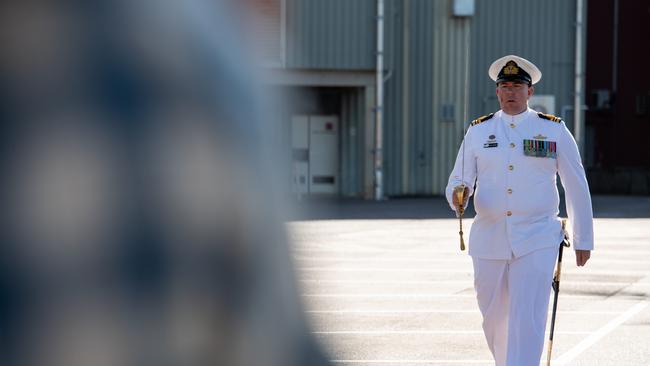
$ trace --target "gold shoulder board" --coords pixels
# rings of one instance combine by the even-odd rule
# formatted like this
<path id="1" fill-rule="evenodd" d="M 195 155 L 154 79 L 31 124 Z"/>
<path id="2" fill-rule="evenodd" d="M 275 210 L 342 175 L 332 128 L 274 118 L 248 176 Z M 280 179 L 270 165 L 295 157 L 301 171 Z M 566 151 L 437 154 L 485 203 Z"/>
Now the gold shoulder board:
<path id="1" fill-rule="evenodd" d="M 491 114 L 483 116 L 474 120 L 470 123 L 470 126 L 473 126 L 479 124 L 492 118 L 494 114 L 495 113 L 491 113 Z"/>
<path id="2" fill-rule="evenodd" d="M 549 120 L 557 123 L 563 122 L 561 118 L 550 114 L 546 114 L 539 112 L 538 111 L 538 116 L 543 119 Z"/>

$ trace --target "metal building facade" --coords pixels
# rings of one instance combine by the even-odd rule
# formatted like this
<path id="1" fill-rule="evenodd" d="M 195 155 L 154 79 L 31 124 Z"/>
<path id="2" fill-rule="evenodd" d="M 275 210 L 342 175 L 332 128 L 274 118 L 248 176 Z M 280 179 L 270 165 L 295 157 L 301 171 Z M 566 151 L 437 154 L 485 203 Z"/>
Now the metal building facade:
<path id="1" fill-rule="evenodd" d="M 564 118 L 570 126 L 573 119 L 573 101 L 574 90 L 576 1 L 556 0 L 537 1 L 533 0 L 491 0 L 489 1 L 476 1 L 476 15 L 473 20 L 471 45 L 472 43 L 471 94 L 471 114 L 476 117 L 499 110 L 494 84 L 487 74 L 487 70 L 492 61 L 506 54 L 516 54 L 530 60 L 538 66 L 542 72 L 542 79 L 535 87 L 535 94 L 554 95 L 556 102 L 556 115 L 564 114 Z"/>
<path id="2" fill-rule="evenodd" d="M 374 71 L 376 59 L 376 0 L 285 0 L 284 5 L 286 13 L 286 42 L 285 69 L 293 72 L 295 82 L 302 87 L 310 87 L 310 94 L 317 95 L 313 100 L 328 94 L 332 105 L 334 103 L 341 122 L 339 146 L 341 172 L 339 188 L 341 197 L 372 197 L 372 149 L 374 130 L 373 122 L 375 101 L 374 96 Z M 306 108 L 300 105 L 294 107 L 294 111 L 312 112 L 316 113 L 323 110 L 318 108 Z M 332 102 L 331 93 L 338 93 L 338 99 Z"/>
<path id="3" fill-rule="evenodd" d="M 385 190 L 387 195 L 426 195 L 442 193 L 461 138 L 464 100 L 465 61 L 467 52 L 465 40 L 468 35 L 471 19 L 451 16 L 450 1 L 405 0 L 395 0 L 387 2 L 386 55 L 387 74 L 385 104 Z"/>
<path id="4" fill-rule="evenodd" d="M 558 115 L 562 106 L 571 105 L 573 93 L 575 2 L 562 0 L 502 0 L 476 1 L 476 15 L 469 17 L 452 16 L 452 0 L 385 0 L 385 24 L 384 173 L 384 191 L 387 196 L 442 194 L 467 122 L 475 117 L 499 109 L 494 94 L 494 85 L 487 75 L 487 69 L 493 60 L 508 53 L 516 53 L 538 64 L 544 75 L 535 93 L 555 95 Z M 322 73 L 323 78 L 328 78 L 328 72 L 344 73 L 353 78 L 357 73 L 366 77 L 374 73 L 376 58 L 376 0 L 285 0 L 286 38 L 285 68 L 289 71 Z M 343 124 L 340 140 L 341 156 L 341 194 L 345 196 L 363 196 L 368 198 L 369 181 L 372 177 L 372 152 L 374 89 L 367 85 L 341 93 L 341 112 Z M 469 68 L 469 107 L 465 118 L 465 67 Z"/>
<path id="5" fill-rule="evenodd" d="M 376 1 L 372 0 L 285 0 L 287 29 L 287 44 L 286 67 L 300 69 L 332 69 L 355 70 L 371 70 L 375 67 L 376 7 Z"/>

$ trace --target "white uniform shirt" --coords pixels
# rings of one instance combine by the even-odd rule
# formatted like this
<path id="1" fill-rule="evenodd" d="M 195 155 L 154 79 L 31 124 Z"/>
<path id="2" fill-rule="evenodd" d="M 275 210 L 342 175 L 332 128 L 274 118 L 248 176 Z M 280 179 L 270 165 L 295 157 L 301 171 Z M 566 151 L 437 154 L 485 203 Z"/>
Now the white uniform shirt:
<path id="1" fill-rule="evenodd" d="M 541 118 L 536 111 L 530 109 L 518 115 L 511 116 L 501 111 L 496 112 L 493 117 L 469 127 L 464 140 L 464 176 L 461 172 L 463 164 L 463 145 L 460 149 L 446 189 L 446 198 L 453 210 L 452 197 L 453 188 L 464 182 L 474 196 L 476 214 L 469 237 L 469 254 L 480 258 L 491 259 L 508 259 L 525 255 L 537 249 L 558 246 L 562 239 L 561 224 L 557 216 L 559 212 L 559 196 L 556 183 L 556 174 L 559 173 L 564 188 L 569 224 L 567 229 L 572 236 L 574 249 L 593 250 L 593 216 L 589 189 L 576 142 L 564 123 Z M 548 153 L 544 157 L 530 156 L 532 146 Z M 528 156 L 524 151 L 524 144 L 529 147 Z"/>

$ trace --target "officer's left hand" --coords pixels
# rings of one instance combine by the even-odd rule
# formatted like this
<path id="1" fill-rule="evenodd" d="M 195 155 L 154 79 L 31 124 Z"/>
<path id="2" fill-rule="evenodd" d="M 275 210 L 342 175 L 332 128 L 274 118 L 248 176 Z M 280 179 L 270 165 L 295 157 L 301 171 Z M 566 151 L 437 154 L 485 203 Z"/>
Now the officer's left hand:
<path id="1" fill-rule="evenodd" d="M 576 256 L 576 262 L 577 266 L 583 266 L 586 264 L 590 257 L 590 250 L 575 250 Z"/>

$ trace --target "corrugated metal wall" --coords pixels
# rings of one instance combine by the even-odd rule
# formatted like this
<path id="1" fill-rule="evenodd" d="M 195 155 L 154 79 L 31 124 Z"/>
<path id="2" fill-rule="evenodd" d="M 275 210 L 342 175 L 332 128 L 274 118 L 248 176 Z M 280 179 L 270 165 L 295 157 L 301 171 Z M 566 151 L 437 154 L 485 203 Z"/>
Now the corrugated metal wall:
<path id="1" fill-rule="evenodd" d="M 353 197 L 359 197 L 363 196 L 364 163 L 364 148 L 365 96 L 363 88 L 352 88 L 347 92 L 342 94 L 341 107 L 341 125 L 340 129 L 341 137 L 340 153 L 341 159 L 341 185 L 340 190 L 342 196 Z"/>
<path id="2" fill-rule="evenodd" d="M 543 75 L 540 83 L 535 86 L 535 94 L 551 94 L 556 96 L 556 114 L 560 114 L 562 106 L 573 105 L 575 38 L 575 1 L 559 0 L 491 0 L 489 1 L 476 1 L 476 15 L 473 20 L 472 32 L 471 109 L 473 118 L 499 109 L 495 94 L 494 84 L 488 76 L 487 71 L 490 65 L 495 59 L 508 54 L 516 54 L 528 59 L 539 67 Z M 570 125 L 572 121 L 572 112 L 566 119 Z"/>
<path id="3" fill-rule="evenodd" d="M 438 153 L 434 161 L 433 183 L 430 191 L 437 194 L 443 194 L 450 174 L 463 133 L 464 111 L 466 101 L 465 84 L 467 63 L 472 61 L 467 59 L 469 51 L 467 46 L 472 19 L 451 17 L 449 7 L 452 1 L 437 1 L 438 13 L 436 24 L 434 40 L 435 47 L 434 52 L 436 59 L 434 63 L 434 78 L 433 82 L 435 86 L 433 99 L 434 113 L 434 125 L 432 149 Z M 453 113 L 443 112 L 443 108 L 452 109 Z"/>
<path id="4" fill-rule="evenodd" d="M 442 194 L 467 121 L 498 109 L 494 93 L 494 85 L 487 75 L 487 70 L 492 61 L 506 54 L 514 53 L 529 59 L 539 66 L 543 73 L 542 81 L 536 88 L 536 94 L 551 94 L 556 96 L 556 115 L 563 105 L 572 105 L 575 3 L 567 0 L 504 0 L 476 1 L 476 15 L 469 18 L 452 17 L 450 8 L 452 0 L 385 0 L 385 58 L 386 72 L 384 120 L 385 194 L 390 196 L 432 194 Z M 286 67 L 300 69 L 371 70 L 375 67 L 376 0 L 286 0 L 287 38 Z M 356 128 L 357 136 L 342 135 L 343 195 L 359 195 L 365 153 L 359 145 L 364 143 L 360 131 L 367 128 L 357 123 L 368 122 L 367 116 L 350 117 L 359 112 L 369 101 L 352 92 L 343 96 L 343 131 Z M 465 65 L 468 50 L 470 55 L 469 104 L 468 116 L 464 119 Z"/>
<path id="5" fill-rule="evenodd" d="M 386 2 L 386 27 L 385 64 L 390 76 L 385 85 L 385 166 L 385 191 L 386 195 L 414 194 L 423 189 L 422 184 L 426 178 L 424 171 L 431 169 L 431 158 L 428 147 L 428 137 L 431 125 L 431 111 L 432 75 L 431 58 L 433 54 L 432 32 L 433 2 L 417 0 L 394 0 Z"/>
<path id="6" fill-rule="evenodd" d="M 375 68 L 376 30 L 376 0 L 286 0 L 287 49 L 286 64 L 287 68 L 344 69 L 348 70 L 363 69 L 371 69 Z"/>
<path id="7" fill-rule="evenodd" d="M 386 63 L 390 77 L 386 83 L 385 116 L 386 133 L 385 190 L 387 195 L 415 195 L 438 194 L 443 192 L 462 133 L 466 44 L 465 39 L 469 30 L 469 19 L 451 17 L 450 1 L 410 0 L 393 0 L 387 2 Z"/>

